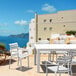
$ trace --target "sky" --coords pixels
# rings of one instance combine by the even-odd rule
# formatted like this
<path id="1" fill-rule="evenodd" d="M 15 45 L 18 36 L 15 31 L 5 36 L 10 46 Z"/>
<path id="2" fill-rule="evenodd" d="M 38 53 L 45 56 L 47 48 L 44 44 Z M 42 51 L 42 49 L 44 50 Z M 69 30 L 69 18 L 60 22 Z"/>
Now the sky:
<path id="1" fill-rule="evenodd" d="M 6 36 L 18 34 L 24 33 L 28 33 L 29 31 L 29 24 L 32 18 L 34 18 L 35 12 L 37 12 L 37 14 L 46 14 L 57 13 L 59 11 L 72 10 L 76 10 L 76 0 L 0 0 L 0 36 Z"/>

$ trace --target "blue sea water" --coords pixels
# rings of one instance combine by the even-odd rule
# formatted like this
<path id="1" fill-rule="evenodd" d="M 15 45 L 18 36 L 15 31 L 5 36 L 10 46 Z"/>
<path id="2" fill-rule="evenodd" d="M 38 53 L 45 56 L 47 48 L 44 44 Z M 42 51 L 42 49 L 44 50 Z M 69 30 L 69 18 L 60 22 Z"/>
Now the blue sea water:
<path id="1" fill-rule="evenodd" d="M 15 37 L 5 36 L 6 37 L 0 36 L 0 42 L 5 44 L 6 46 L 6 48 L 9 52 L 10 47 L 9 46 L 10 43 L 18 42 L 20 48 L 21 47 L 26 47 L 26 45 L 29 40 L 29 38 L 28 37 L 24 38 Z"/>

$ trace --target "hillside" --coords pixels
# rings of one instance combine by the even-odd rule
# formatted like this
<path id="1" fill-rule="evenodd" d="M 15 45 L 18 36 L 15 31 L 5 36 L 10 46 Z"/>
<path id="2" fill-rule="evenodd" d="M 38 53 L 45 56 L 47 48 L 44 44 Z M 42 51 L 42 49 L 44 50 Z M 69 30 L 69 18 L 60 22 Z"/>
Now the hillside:
<path id="1" fill-rule="evenodd" d="M 19 37 L 24 38 L 29 37 L 29 33 L 23 33 L 15 35 L 10 35 L 10 37 L 18 37 L 21 38 Z"/>

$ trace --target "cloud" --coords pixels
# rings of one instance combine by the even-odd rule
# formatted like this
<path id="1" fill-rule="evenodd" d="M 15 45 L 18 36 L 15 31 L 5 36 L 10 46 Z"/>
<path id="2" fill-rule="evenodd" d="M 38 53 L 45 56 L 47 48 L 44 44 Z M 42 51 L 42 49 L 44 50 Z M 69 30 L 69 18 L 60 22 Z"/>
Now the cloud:
<path id="1" fill-rule="evenodd" d="M 0 26 L 7 26 L 9 24 L 5 23 L 0 23 Z"/>
<path id="2" fill-rule="evenodd" d="M 9 30 L 7 29 L 0 29 L 0 32 L 3 33 L 9 33 Z"/>
<path id="3" fill-rule="evenodd" d="M 53 6 L 46 3 L 46 4 L 43 5 L 42 10 L 48 12 L 50 12 L 51 13 L 56 11 L 56 8 Z"/>
<path id="4" fill-rule="evenodd" d="M 33 10 L 27 10 L 27 12 L 31 13 L 35 13 L 34 12 Z"/>
<path id="5" fill-rule="evenodd" d="M 19 21 L 20 20 L 13 22 L 18 25 L 27 25 L 29 23 L 25 20 L 21 20 Z"/>

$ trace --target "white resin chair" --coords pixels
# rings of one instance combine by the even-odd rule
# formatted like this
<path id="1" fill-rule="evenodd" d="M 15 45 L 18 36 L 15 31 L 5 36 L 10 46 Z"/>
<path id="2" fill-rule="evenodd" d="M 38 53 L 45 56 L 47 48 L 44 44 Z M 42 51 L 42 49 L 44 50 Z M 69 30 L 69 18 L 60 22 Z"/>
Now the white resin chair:
<path id="1" fill-rule="evenodd" d="M 72 63 L 70 64 L 75 65 L 76 65 L 76 50 L 72 50 L 68 51 L 69 56 L 73 57 L 72 58 Z"/>
<path id="2" fill-rule="evenodd" d="M 9 43 L 10 49 L 10 56 L 11 54 L 9 61 L 9 68 L 10 70 L 11 59 L 14 57 L 18 59 L 18 66 L 19 64 L 21 71 L 22 69 L 22 59 L 27 57 L 28 65 L 29 68 L 29 56 L 28 51 L 23 49 L 23 48 L 18 47 L 18 43 L 11 43 L 10 45 Z"/>
<path id="3" fill-rule="evenodd" d="M 68 75 L 72 76 L 71 63 L 71 57 L 69 56 L 64 57 L 66 56 L 62 57 L 59 57 L 57 60 L 57 65 L 55 66 L 47 66 L 47 61 L 46 64 L 46 76 L 48 76 L 48 69 L 54 72 L 55 74 L 55 76 L 57 76 L 57 73 L 59 73 L 59 76 L 61 76 L 61 73 L 68 73 Z M 67 64 L 67 68 L 66 66 Z"/>
<path id="4" fill-rule="evenodd" d="M 34 48 L 35 50 L 34 43 L 32 43 L 28 42 L 27 45 L 26 49 L 28 50 L 29 55 L 33 54 Z"/>

